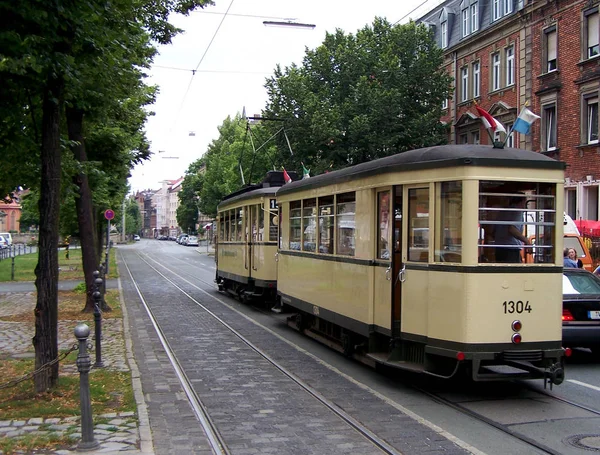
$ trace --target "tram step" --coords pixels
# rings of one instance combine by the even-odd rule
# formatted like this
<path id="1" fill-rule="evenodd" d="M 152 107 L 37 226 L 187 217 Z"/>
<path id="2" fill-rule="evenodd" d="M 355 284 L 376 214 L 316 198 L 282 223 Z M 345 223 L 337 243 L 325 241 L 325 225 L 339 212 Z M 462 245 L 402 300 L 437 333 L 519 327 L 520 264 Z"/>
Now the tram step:
<path id="1" fill-rule="evenodd" d="M 397 368 L 405 370 L 409 370 L 415 372 L 421 372 L 425 370 L 424 365 L 419 363 L 405 361 L 389 360 L 389 353 L 385 352 L 380 353 L 369 353 L 365 356 L 379 363 L 393 368 Z"/>

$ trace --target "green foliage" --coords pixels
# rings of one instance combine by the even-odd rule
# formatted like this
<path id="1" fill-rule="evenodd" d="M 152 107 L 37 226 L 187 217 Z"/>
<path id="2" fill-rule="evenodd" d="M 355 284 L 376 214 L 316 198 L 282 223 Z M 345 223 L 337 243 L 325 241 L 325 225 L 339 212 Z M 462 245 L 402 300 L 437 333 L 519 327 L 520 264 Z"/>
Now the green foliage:
<path id="1" fill-rule="evenodd" d="M 440 122 L 442 101 L 448 98 L 451 79 L 442 69 L 443 53 L 436 45 L 431 34 L 424 26 L 411 23 L 403 25 L 392 25 L 385 20 L 376 18 L 371 26 L 366 26 L 354 35 L 337 31 L 333 34 L 327 34 L 323 44 L 316 49 L 307 51 L 302 66 L 293 65 L 284 69 L 277 67 L 274 75 L 266 83 L 269 99 L 264 115 L 285 120 L 285 128 L 294 152 L 286 161 L 286 169 L 300 170 L 302 161 L 317 174 L 331 168 L 341 168 L 420 147 L 444 143 L 446 139 L 444 126 Z M 279 138 L 279 150 L 287 150 L 286 138 Z M 275 131 L 280 125 L 266 123 L 268 130 Z"/>

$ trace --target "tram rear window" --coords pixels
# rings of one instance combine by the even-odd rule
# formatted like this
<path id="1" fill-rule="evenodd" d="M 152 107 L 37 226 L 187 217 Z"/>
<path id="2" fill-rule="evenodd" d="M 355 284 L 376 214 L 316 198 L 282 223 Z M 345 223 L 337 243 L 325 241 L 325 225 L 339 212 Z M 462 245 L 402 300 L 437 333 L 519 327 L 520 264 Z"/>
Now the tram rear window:
<path id="1" fill-rule="evenodd" d="M 556 244 L 556 185 L 547 183 L 498 181 L 481 181 L 479 189 L 479 263 L 542 263 L 553 264 Z"/>

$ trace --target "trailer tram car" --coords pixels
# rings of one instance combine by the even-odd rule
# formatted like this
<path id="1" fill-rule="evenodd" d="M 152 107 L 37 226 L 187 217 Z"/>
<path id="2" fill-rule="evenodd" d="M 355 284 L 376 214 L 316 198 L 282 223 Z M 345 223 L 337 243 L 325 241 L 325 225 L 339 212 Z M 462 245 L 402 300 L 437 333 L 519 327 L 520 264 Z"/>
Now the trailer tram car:
<path id="1" fill-rule="evenodd" d="M 216 282 L 220 291 L 224 291 L 237 296 L 243 301 L 259 300 L 268 304 L 276 304 L 276 282 L 277 278 L 276 259 L 278 236 L 278 216 L 275 192 L 284 184 L 283 172 L 272 171 L 268 173 L 262 183 L 248 186 L 225 197 L 218 207 L 217 225 L 218 235 L 216 258 L 217 265 Z M 297 174 L 290 172 L 290 178 L 297 178 Z"/>
<path id="2" fill-rule="evenodd" d="M 297 313 L 289 320 L 297 329 L 373 366 L 381 364 L 448 378 L 465 371 L 475 381 L 542 378 L 545 383 L 560 384 L 564 380 L 563 357 L 570 352 L 562 348 L 561 335 L 562 295 L 562 229 L 564 164 L 532 151 L 476 145 L 449 145 L 414 150 L 284 185 L 276 193 L 281 219 L 277 271 L 277 292 L 283 304 Z M 524 250 L 531 258 L 506 254 L 516 246 L 500 236 L 515 219 L 535 233 L 535 248 Z M 228 202 L 231 231 L 241 206 Z M 240 244 L 237 256 L 248 256 Z"/>

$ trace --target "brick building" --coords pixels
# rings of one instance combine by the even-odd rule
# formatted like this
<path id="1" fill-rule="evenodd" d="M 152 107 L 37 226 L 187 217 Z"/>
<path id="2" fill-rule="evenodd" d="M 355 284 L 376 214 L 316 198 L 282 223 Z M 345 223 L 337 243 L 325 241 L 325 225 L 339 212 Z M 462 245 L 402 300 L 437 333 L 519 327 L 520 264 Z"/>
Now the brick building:
<path id="1" fill-rule="evenodd" d="M 455 81 L 453 96 L 445 104 L 445 116 L 441 119 L 449 125 L 449 143 L 492 143 L 476 112 L 475 103 L 489 112 L 510 131 L 522 107 L 526 106 L 541 117 L 534 125 L 529 136 L 513 132 L 508 139 L 504 133 L 496 133 L 493 139 L 513 146 L 540 152 L 567 163 L 565 186 L 565 211 L 575 219 L 599 220 L 600 150 L 598 139 L 598 96 L 600 88 L 600 30 L 598 1 L 566 0 L 447 0 L 416 21 L 431 26 L 438 44 L 445 50 L 445 68 Z"/>

